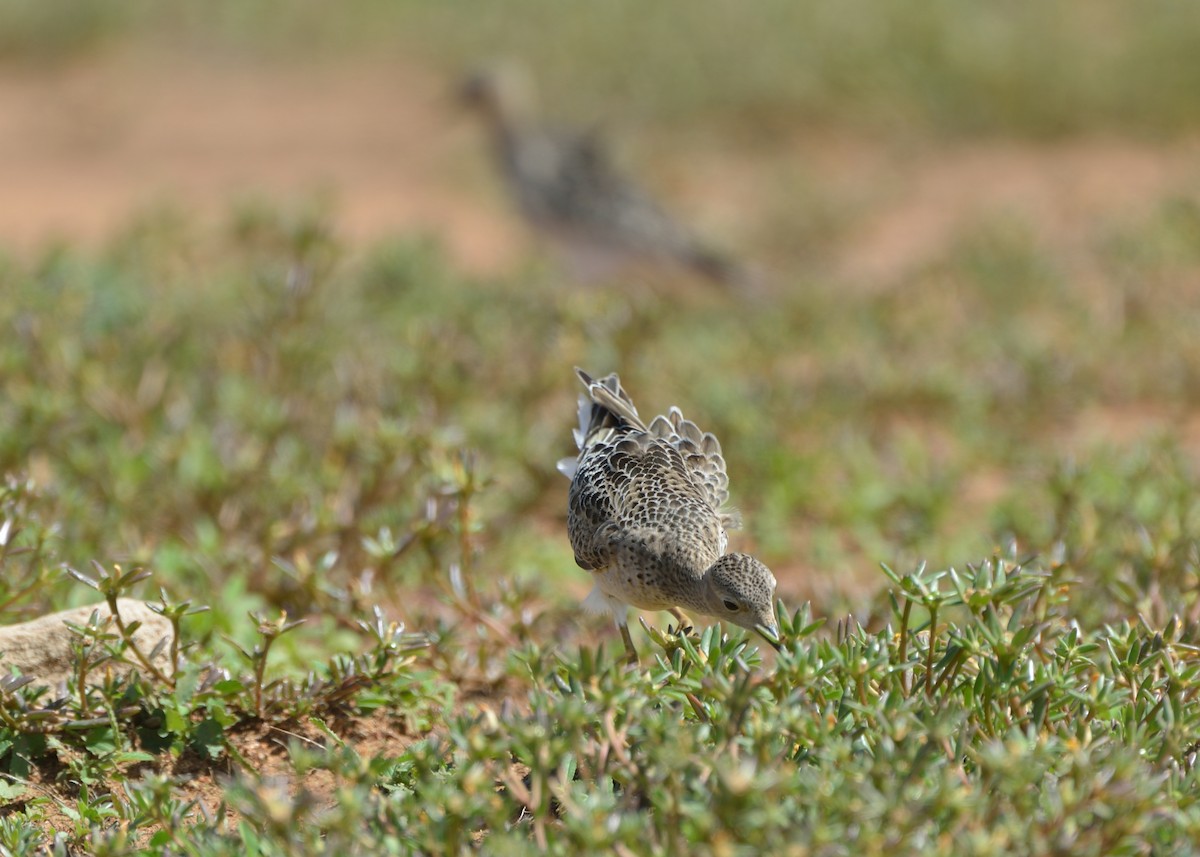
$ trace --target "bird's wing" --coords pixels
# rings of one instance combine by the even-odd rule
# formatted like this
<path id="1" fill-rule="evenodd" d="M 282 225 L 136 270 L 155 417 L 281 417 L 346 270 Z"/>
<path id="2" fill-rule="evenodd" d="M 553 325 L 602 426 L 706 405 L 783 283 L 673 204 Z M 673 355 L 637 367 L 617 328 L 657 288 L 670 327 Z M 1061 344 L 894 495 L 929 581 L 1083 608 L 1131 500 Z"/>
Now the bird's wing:
<path id="1" fill-rule="evenodd" d="M 609 567 L 614 547 L 628 521 L 627 506 L 632 477 L 631 455 L 638 455 L 638 441 L 622 437 L 616 441 L 591 446 L 581 453 L 568 496 L 568 532 L 577 564 L 584 569 L 598 570 Z"/>
<path id="2" fill-rule="evenodd" d="M 572 483 L 569 496 L 568 519 L 568 534 L 575 556 L 575 561 L 580 567 L 590 571 L 601 570 L 611 565 L 614 543 L 619 533 L 610 496 L 601 480 L 576 478 Z"/>
<path id="3" fill-rule="evenodd" d="M 704 432 L 693 422 L 685 418 L 677 407 L 671 407 L 667 415 L 659 415 L 650 424 L 647 432 L 650 436 L 664 440 L 677 450 L 687 470 L 689 476 L 703 492 L 713 511 L 718 513 L 724 526 L 731 529 L 740 525 L 736 512 L 725 508 L 729 498 L 727 472 L 719 441 L 711 432 Z"/>
<path id="4" fill-rule="evenodd" d="M 673 217 L 653 196 L 618 169 L 599 135 L 594 132 L 560 137 L 559 186 L 561 191 L 559 212 L 564 220 L 591 227 L 601 234 L 636 251 L 673 259 L 715 281 L 730 282 L 744 275 L 740 264 L 706 244 L 690 229 Z"/>
<path id="5" fill-rule="evenodd" d="M 634 431 L 589 450 L 582 457 L 569 494 L 568 529 L 579 566 L 592 570 L 608 567 L 618 547 L 624 545 L 655 553 L 682 545 L 697 556 L 696 566 L 703 569 L 723 551 L 722 535 L 726 523 L 676 444 L 645 431 Z"/>

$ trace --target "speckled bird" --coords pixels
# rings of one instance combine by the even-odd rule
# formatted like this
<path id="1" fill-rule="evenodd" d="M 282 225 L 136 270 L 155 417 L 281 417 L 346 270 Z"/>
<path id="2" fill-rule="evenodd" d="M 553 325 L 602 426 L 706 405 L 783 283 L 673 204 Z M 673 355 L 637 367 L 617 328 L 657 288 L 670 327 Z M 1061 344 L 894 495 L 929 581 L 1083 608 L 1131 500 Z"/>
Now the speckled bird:
<path id="1" fill-rule="evenodd" d="M 532 83 L 519 65 L 497 64 L 470 74 L 460 89 L 463 101 L 483 116 L 498 167 L 523 217 L 537 233 L 561 251 L 579 279 L 597 281 L 631 269 L 673 267 L 688 270 L 712 281 L 733 286 L 750 285 L 753 279 L 741 265 L 714 250 L 667 213 L 655 200 L 614 166 L 605 147 L 594 133 L 545 125 L 536 120 Z"/>
<path id="2" fill-rule="evenodd" d="M 714 434 L 703 432 L 675 406 L 645 425 L 615 372 L 599 380 L 576 368 L 587 393 L 579 399 L 578 457 L 560 460 L 558 469 L 571 479 L 568 503 L 568 531 L 577 564 L 592 573 L 596 586 L 584 602 L 585 609 L 613 614 L 631 662 L 638 662 L 627 624 L 628 608 L 671 611 L 682 626 L 688 624 L 685 609 L 775 636 L 777 629 L 774 613 L 775 576 L 762 562 L 744 553 L 727 553 L 727 531 L 740 525 L 736 514 L 727 509 L 728 479 L 720 445 Z"/>

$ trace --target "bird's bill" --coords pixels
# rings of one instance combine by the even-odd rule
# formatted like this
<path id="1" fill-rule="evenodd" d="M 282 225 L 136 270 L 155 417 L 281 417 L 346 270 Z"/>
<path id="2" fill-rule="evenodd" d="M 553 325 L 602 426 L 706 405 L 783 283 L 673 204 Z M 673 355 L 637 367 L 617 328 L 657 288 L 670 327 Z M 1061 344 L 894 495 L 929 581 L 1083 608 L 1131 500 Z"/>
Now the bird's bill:
<path id="1" fill-rule="evenodd" d="M 755 626 L 755 630 L 763 637 L 766 642 L 778 651 L 781 647 L 778 632 L 778 626 L 774 624 L 768 625 L 761 623 Z"/>

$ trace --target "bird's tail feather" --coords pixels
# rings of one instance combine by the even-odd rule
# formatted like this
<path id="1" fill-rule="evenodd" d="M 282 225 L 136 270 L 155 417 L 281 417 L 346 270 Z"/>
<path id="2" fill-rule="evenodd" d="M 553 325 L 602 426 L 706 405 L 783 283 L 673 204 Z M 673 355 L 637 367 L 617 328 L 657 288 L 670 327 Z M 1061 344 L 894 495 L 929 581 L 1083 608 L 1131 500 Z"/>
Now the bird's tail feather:
<path id="1" fill-rule="evenodd" d="M 646 426 L 642 421 L 631 399 L 621 386 L 618 375 L 614 372 L 597 381 L 578 367 L 576 373 L 587 389 L 587 395 L 581 397 L 579 411 L 580 425 L 575 437 L 581 451 L 601 440 L 613 429 L 627 428 L 646 432 Z"/>
<path id="2" fill-rule="evenodd" d="M 578 410 L 579 426 L 573 433 L 578 448 L 581 454 L 595 444 L 604 440 L 615 430 L 626 428 L 644 432 L 648 429 L 641 419 L 631 399 L 621 386 L 619 376 L 615 372 L 597 380 L 581 369 L 576 368 L 577 375 L 587 389 L 587 394 L 580 397 Z M 569 478 L 573 478 L 578 462 L 578 457 L 560 459 L 557 469 Z"/>

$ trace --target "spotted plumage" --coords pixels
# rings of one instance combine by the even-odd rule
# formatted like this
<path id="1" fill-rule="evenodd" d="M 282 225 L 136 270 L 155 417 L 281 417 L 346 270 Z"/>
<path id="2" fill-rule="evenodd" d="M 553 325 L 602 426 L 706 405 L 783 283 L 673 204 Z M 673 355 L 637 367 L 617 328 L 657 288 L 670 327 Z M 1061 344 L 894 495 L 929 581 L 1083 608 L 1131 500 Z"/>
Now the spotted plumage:
<path id="1" fill-rule="evenodd" d="M 670 215 L 645 191 L 615 168 L 604 145 L 593 132 L 547 126 L 535 120 L 531 82 L 518 66 L 500 64 L 470 74 L 462 89 L 463 97 L 485 119 L 498 167 L 521 213 L 534 230 L 560 249 L 578 277 L 589 280 L 605 279 L 633 267 L 681 266 L 710 280 L 731 285 L 747 285 L 749 275 L 741 266 L 708 246 Z"/>
<path id="2" fill-rule="evenodd" d="M 575 370 L 588 392 L 580 398 L 579 427 L 575 432 L 579 455 L 559 462 L 559 469 L 571 479 L 568 503 L 568 531 L 578 565 L 594 574 L 595 587 L 584 606 L 612 613 L 631 652 L 633 647 L 626 626 L 627 607 L 654 610 L 690 610 L 753 629 L 774 630 L 775 577 L 760 561 L 743 553 L 726 554 L 728 529 L 738 526 L 737 516 L 727 509 L 728 480 L 719 442 L 714 435 L 702 431 L 675 407 L 645 424 L 614 373 L 597 381 L 580 369 Z"/>

